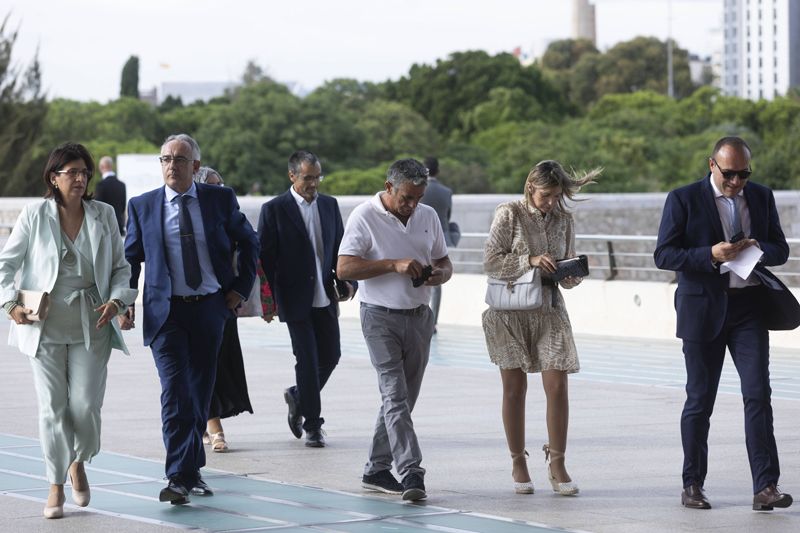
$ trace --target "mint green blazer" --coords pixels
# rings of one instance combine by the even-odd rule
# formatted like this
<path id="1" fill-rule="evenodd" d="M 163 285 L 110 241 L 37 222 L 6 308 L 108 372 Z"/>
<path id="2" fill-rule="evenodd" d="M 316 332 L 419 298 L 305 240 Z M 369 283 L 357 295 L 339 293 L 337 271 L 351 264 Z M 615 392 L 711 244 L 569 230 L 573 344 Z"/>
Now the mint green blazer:
<path id="1" fill-rule="evenodd" d="M 51 198 L 26 205 L 19 216 L 0 256 L 0 304 L 16 299 L 18 289 L 50 292 L 55 285 L 59 267 L 62 234 L 56 203 Z M 92 249 L 95 281 L 103 302 L 118 299 L 127 304 L 133 304 L 139 291 L 130 288 L 131 268 L 124 255 L 123 244 L 114 210 L 111 206 L 97 201 L 83 201 L 85 216 L 85 226 Z M 21 352 L 32 357 L 37 353 L 44 321 L 26 325 L 19 325 L 12 322 L 9 334 L 9 345 L 18 347 Z M 116 320 L 112 320 L 107 327 L 113 327 L 111 347 L 129 353 Z M 19 271 L 19 285 L 14 281 Z"/>

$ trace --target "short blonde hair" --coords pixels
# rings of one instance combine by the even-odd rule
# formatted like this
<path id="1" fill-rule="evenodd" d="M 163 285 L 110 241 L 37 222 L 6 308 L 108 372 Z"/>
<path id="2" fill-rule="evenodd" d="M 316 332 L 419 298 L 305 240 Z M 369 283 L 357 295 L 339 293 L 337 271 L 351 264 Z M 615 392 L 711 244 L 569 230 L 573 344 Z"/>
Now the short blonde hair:
<path id="1" fill-rule="evenodd" d="M 533 200 L 529 185 L 533 185 L 534 188 L 546 189 L 560 187 L 563 191 L 556 208 L 559 212 L 567 212 L 567 207 L 564 198 L 572 200 L 584 185 L 596 183 L 595 179 L 601 174 L 602 168 L 596 168 L 588 172 L 571 174 L 565 171 L 561 164 L 554 160 L 545 160 L 538 163 L 532 168 L 527 177 L 524 188 L 525 200 L 529 205 L 533 205 Z"/>

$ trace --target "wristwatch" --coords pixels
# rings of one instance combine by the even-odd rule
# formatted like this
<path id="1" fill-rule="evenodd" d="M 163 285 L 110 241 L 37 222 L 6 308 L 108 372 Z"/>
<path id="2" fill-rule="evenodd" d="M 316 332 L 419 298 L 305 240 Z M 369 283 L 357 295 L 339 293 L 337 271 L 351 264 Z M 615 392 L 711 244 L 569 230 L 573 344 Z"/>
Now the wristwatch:
<path id="1" fill-rule="evenodd" d="M 112 299 L 111 302 L 116 306 L 118 310 L 118 314 L 122 314 L 126 311 L 127 307 L 125 303 L 118 299 Z"/>

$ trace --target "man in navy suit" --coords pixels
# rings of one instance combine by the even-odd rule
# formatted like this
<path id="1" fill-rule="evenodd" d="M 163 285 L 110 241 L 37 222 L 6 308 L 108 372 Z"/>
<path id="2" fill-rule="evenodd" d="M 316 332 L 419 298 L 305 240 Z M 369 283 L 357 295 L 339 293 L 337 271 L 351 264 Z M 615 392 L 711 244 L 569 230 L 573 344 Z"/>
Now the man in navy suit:
<path id="1" fill-rule="evenodd" d="M 654 258 L 658 268 L 679 272 L 675 298 L 677 317 L 677 336 L 682 339 L 687 374 L 686 399 L 681 419 L 681 431 L 684 454 L 682 504 L 688 508 L 707 509 L 711 507 L 704 493 L 708 451 L 707 443 L 711 417 L 727 346 L 740 377 L 744 403 L 746 443 L 753 482 L 753 510 L 770 510 L 774 507 L 789 507 L 793 497 L 778 490 L 779 466 L 773 427 L 769 373 L 769 324 L 764 317 L 765 300 L 774 276 L 763 267 L 786 263 L 789 253 L 771 189 L 749 181 L 751 152 L 745 141 L 737 137 L 726 137 L 717 142 L 709 159 L 710 174 L 699 181 L 670 192 L 665 203 Z M 758 265 L 746 279 L 721 271 L 721 264 L 735 259 L 749 247 L 758 247 L 763 254 Z"/>
<path id="2" fill-rule="evenodd" d="M 288 191 L 262 205 L 258 226 L 262 266 L 274 295 L 280 320 L 287 324 L 296 360 L 296 385 L 284 390 L 284 398 L 289 407 L 288 422 L 291 431 L 297 439 L 306 431 L 305 445 L 309 447 L 325 447 L 322 425 L 320 393 L 338 363 L 340 356 L 340 336 L 338 320 L 338 301 L 352 298 L 356 288 L 355 282 L 334 282 L 334 270 L 343 233 L 343 224 L 337 201 L 332 197 L 316 192 L 323 175 L 320 162 L 312 152 L 298 150 L 289 158 L 288 175 L 292 184 Z"/>
<path id="3" fill-rule="evenodd" d="M 211 490 L 200 477 L 200 468 L 206 465 L 202 437 L 206 424 L 216 372 L 217 358 L 225 321 L 250 291 L 254 283 L 258 253 L 258 242 L 254 230 L 240 211 L 234 192 L 228 188 L 195 183 L 192 177 L 199 167 L 201 154 L 197 143 L 187 134 L 169 136 L 162 145 L 160 160 L 165 186 L 131 199 L 129 203 L 125 255 L 132 268 L 131 287 L 137 287 L 142 262 L 145 262 L 143 343 L 151 347 L 161 383 L 162 429 L 166 452 L 166 474 L 170 482 L 160 493 L 159 500 L 179 504 L 189 503 L 188 493 L 211 495 Z M 133 327 L 134 311 L 131 307 L 121 323 L 124 330 Z M 232 262 L 234 248 L 239 250 L 238 277 L 234 272 Z"/>

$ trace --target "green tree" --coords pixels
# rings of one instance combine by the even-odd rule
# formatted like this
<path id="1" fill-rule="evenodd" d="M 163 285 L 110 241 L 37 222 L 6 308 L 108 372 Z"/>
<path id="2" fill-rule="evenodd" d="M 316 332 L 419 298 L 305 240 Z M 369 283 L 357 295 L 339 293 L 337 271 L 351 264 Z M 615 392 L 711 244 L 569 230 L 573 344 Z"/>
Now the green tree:
<path id="1" fill-rule="evenodd" d="M 369 161 L 392 161 L 401 153 L 426 153 L 438 150 L 438 137 L 435 131 L 423 117 L 402 103 L 377 100 L 367 104 L 356 122 L 356 128 L 360 132 L 363 144 L 360 149 L 363 157 Z"/>
<path id="2" fill-rule="evenodd" d="M 132 54 L 126 62 L 123 67 L 121 75 L 120 97 L 129 97 L 137 99 L 139 98 L 139 57 Z"/>
<path id="3" fill-rule="evenodd" d="M 548 117 L 556 117 L 567 112 L 566 101 L 554 86 L 545 79 L 539 67 L 533 65 L 525 67 L 511 54 L 504 53 L 492 56 L 482 51 L 455 52 L 446 59 L 437 61 L 435 65 L 413 65 L 407 75 L 396 82 L 387 82 L 384 86 L 387 98 L 403 102 L 409 105 L 422 116 L 440 133 L 448 134 L 461 126 L 461 113 L 470 110 L 487 99 L 491 90 L 497 87 L 518 88 L 537 99 Z"/>
<path id="4" fill-rule="evenodd" d="M 42 161 L 37 155 L 35 144 L 42 130 L 47 110 L 45 99 L 41 91 L 41 73 L 38 60 L 35 56 L 26 70 L 12 67 L 12 52 L 18 35 L 17 31 L 8 32 L 7 27 L 10 16 L 6 16 L 0 26 L 0 196 L 19 196 L 38 195 L 43 188 L 37 172 Z"/>
<path id="5" fill-rule="evenodd" d="M 590 40 L 584 39 L 564 39 L 551 42 L 541 58 L 541 65 L 544 69 L 554 71 L 569 71 L 573 69 L 581 58 L 586 54 L 598 54 L 599 52 L 595 46 Z"/>
<path id="6" fill-rule="evenodd" d="M 468 136 L 475 132 L 485 130 L 502 123 L 511 122 L 524 122 L 534 120 L 542 116 L 542 106 L 535 97 L 526 93 L 521 89 L 517 88 L 496 87 L 490 91 L 487 100 L 479 104 L 471 110 L 462 113 L 462 132 Z"/>

